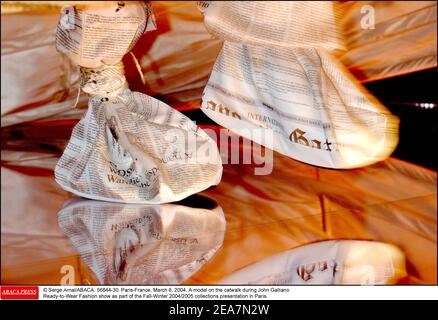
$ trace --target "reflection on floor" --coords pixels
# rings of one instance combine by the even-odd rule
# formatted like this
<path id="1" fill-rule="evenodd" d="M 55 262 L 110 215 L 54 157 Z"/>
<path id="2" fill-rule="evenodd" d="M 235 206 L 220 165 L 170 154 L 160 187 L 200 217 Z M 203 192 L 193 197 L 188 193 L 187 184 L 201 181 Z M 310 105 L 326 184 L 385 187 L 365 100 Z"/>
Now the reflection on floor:
<path id="1" fill-rule="evenodd" d="M 397 247 L 383 243 L 371 241 L 347 240 L 328 240 L 299 247 L 261 260 L 235 272 L 221 280 L 219 284 L 249 284 L 268 285 L 309 284 L 349 284 L 372 285 L 393 284 L 407 276 L 405 266 L 405 256 Z"/>
<path id="2" fill-rule="evenodd" d="M 76 198 L 66 204 L 58 215 L 59 225 L 75 247 L 83 260 L 96 276 L 99 284 L 130 284 L 134 283 L 149 284 L 178 284 L 183 282 L 210 260 L 221 246 L 223 241 L 225 229 L 225 219 L 221 208 L 214 201 L 210 201 L 210 206 L 185 206 L 177 204 L 149 205 L 122 204 Z M 195 203 L 209 203 L 209 198 L 191 197 Z"/>
<path id="3" fill-rule="evenodd" d="M 28 284 L 167 283 L 212 284 L 223 282 L 244 283 L 344 283 L 436 283 L 437 242 L 436 173 L 393 158 L 365 168 L 345 171 L 321 169 L 301 163 L 275 153 L 272 174 L 255 177 L 253 164 L 225 164 L 221 185 L 202 192 L 200 196 L 179 203 L 160 206 L 131 206 L 79 199 L 64 191 L 54 182 L 52 169 L 58 158 L 48 153 L 2 150 L 2 199 L 1 216 L 2 238 L 2 284 Z M 324 240 L 374 240 L 388 245 L 373 242 L 324 241 Z M 321 275 L 324 270 L 335 270 L 330 277 Z M 273 269 L 284 277 L 275 278 Z M 255 269 L 260 278 L 251 277 Z"/>

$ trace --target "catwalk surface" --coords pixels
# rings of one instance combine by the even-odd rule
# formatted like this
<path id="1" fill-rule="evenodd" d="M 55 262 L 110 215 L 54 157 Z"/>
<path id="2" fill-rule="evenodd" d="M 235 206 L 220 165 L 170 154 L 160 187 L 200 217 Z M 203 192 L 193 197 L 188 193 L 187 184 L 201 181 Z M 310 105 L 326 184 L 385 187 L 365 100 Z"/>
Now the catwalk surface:
<path id="1" fill-rule="evenodd" d="M 26 7 L 2 3 L 2 80 L 1 135 L 1 284 L 171 284 L 264 283 L 286 284 L 345 283 L 371 283 L 366 270 L 377 270 L 372 279 L 384 279 L 383 283 L 437 284 L 437 171 L 393 158 L 364 168 L 351 170 L 331 170 L 314 167 L 273 152 L 272 160 L 257 154 L 241 140 L 230 147 L 253 154 L 252 164 L 225 163 L 221 184 L 179 203 L 160 206 L 132 206 L 81 199 L 63 190 L 55 183 L 53 170 L 70 137 L 73 127 L 87 110 L 87 97 L 83 94 L 74 108 L 80 74 L 55 51 L 55 34 L 60 8 L 56 6 Z M 436 130 L 435 120 L 436 109 L 426 110 L 415 106 L 424 102 L 436 104 L 435 91 L 431 86 L 436 74 L 436 1 L 394 2 L 377 1 L 376 5 L 377 28 L 372 32 L 359 28 L 361 2 L 344 2 L 346 13 L 342 21 L 349 49 L 338 57 L 360 81 L 401 119 L 400 144 L 393 156 L 436 169 L 436 164 L 430 153 L 430 138 Z M 134 60 L 128 54 L 123 60 L 130 89 L 151 95 L 184 113 L 203 128 L 221 129 L 199 111 L 202 93 L 223 42 L 209 35 L 195 1 L 154 1 L 153 6 L 158 30 L 145 34 L 133 49 L 147 84 L 142 83 Z M 272 174 L 255 175 L 258 159 L 272 166 Z M 347 270 L 358 270 L 356 277 L 344 277 Z M 346 255 L 345 245 L 356 249 Z M 252 279 L 253 274 L 263 275 L 263 279 Z M 353 245 L 349 240 L 367 240 Z"/>
<path id="2" fill-rule="evenodd" d="M 74 270 L 68 281 L 78 284 L 119 283 L 141 284 L 156 283 L 214 284 L 236 272 L 250 266 L 261 268 L 260 272 L 269 273 L 265 263 L 256 264 L 274 256 L 284 254 L 285 258 L 297 248 L 327 240 L 371 240 L 393 245 L 406 255 L 407 276 L 395 279 L 397 283 L 433 284 L 437 282 L 436 265 L 437 257 L 436 172 L 392 158 L 368 167 L 354 170 L 328 170 L 301 163 L 276 153 L 273 154 L 272 173 L 268 175 L 254 175 L 254 168 L 262 155 L 253 154 L 252 164 L 225 164 L 221 184 L 183 202 L 164 206 L 132 207 L 78 198 L 62 190 L 54 181 L 53 168 L 58 158 L 57 148 L 67 141 L 68 132 L 43 139 L 44 147 L 38 146 L 25 138 L 15 139 L 15 150 L 2 150 L 1 191 L 1 278 L 2 284 L 60 284 L 69 270 Z M 160 222 L 146 226 L 136 223 L 134 241 L 129 233 L 112 232 L 110 227 L 121 226 L 132 229 L 132 222 L 150 215 Z M 162 238 L 151 238 L 139 236 L 145 228 L 152 234 L 151 230 L 157 226 Z M 49 130 L 37 130 L 33 127 L 33 137 L 64 131 L 53 127 Z M 373 259 L 380 254 L 371 247 L 361 253 L 366 259 Z M 308 252 L 312 261 L 319 261 L 320 251 L 315 247 L 309 247 Z M 201 208 L 207 217 L 200 222 L 198 212 Z M 240 155 L 247 145 L 240 140 Z M 292 274 L 298 270 L 283 270 Z M 124 277 L 117 276 L 123 270 Z M 152 276 L 150 270 L 157 270 Z M 242 283 L 249 283 L 242 277 Z"/>

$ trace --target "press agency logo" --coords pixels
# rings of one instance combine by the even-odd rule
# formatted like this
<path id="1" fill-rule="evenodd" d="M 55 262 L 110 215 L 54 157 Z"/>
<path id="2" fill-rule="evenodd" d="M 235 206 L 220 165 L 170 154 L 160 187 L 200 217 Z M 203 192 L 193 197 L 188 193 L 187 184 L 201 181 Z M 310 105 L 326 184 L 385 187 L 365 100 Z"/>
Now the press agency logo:
<path id="1" fill-rule="evenodd" d="M 0 292 L 1 299 L 37 299 L 39 298 L 39 294 L 38 287 L 36 286 L 1 286 L 0 291 Z"/>

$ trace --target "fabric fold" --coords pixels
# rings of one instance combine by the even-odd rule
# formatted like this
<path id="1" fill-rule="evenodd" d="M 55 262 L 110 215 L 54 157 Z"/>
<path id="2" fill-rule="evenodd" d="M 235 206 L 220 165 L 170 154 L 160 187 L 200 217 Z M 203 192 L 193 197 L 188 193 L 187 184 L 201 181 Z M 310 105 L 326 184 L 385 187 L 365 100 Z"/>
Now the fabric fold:
<path id="1" fill-rule="evenodd" d="M 147 95 L 129 90 L 121 59 L 134 45 L 144 31 L 149 31 L 148 22 L 153 21 L 150 5 L 140 2 L 106 2 L 79 9 L 75 7 L 63 7 L 58 27 L 57 38 L 57 49 L 81 67 L 81 90 L 90 96 L 87 113 L 74 128 L 71 138 L 55 169 L 55 180 L 66 190 L 83 197 L 94 199 L 121 202 L 156 204 L 177 201 L 221 182 L 222 166 L 216 143 L 191 120 L 166 104 Z"/>
<path id="2" fill-rule="evenodd" d="M 398 142 L 398 118 L 390 113 L 379 101 L 369 94 L 335 57 L 335 53 L 345 49 L 342 34 L 338 28 L 339 18 L 342 12 L 336 2 L 284 2 L 272 1 L 252 3 L 244 2 L 230 2 L 220 3 L 208 1 L 200 5 L 206 27 L 214 36 L 224 40 L 224 44 L 213 69 L 203 95 L 202 110 L 213 120 L 236 133 L 292 158 L 317 166 L 339 169 L 347 169 L 365 166 L 386 159 L 394 150 Z M 264 136 L 274 136 L 271 140 L 260 138 Z"/>

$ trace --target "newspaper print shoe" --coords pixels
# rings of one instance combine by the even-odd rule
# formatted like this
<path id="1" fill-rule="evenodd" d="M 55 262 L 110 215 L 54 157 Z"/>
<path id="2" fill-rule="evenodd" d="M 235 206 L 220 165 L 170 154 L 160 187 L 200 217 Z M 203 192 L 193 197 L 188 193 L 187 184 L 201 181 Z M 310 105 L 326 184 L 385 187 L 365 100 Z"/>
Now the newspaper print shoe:
<path id="1" fill-rule="evenodd" d="M 58 27 L 57 38 L 57 47 L 81 67 L 81 90 L 90 96 L 87 113 L 74 128 L 71 138 L 55 169 L 55 179 L 62 188 L 77 195 L 92 199 L 120 202 L 155 204 L 177 201 L 219 183 L 222 175 L 222 165 L 216 143 L 189 119 L 169 106 L 149 96 L 129 90 L 124 73 L 124 68 L 120 58 L 133 46 L 146 27 L 151 13 L 143 3 L 130 3 L 121 7 L 121 3 L 106 2 L 98 5 L 79 9 L 75 7 L 64 8 Z M 121 35 L 117 36 L 104 32 L 116 28 L 120 28 Z M 123 27 L 128 24 L 129 34 Z M 97 40 L 100 45 L 90 45 Z"/>
<path id="2" fill-rule="evenodd" d="M 273 48 L 242 44 L 225 41 L 203 94 L 202 111 L 217 123 L 240 135 L 297 160 L 317 166 L 340 169 L 347 169 L 365 166 L 386 159 L 393 152 L 398 142 L 398 118 L 393 115 L 360 85 L 343 65 L 324 49 L 314 48 Z"/>
<path id="3" fill-rule="evenodd" d="M 123 92 L 114 97 L 105 98 L 95 97 L 90 99 L 87 113 L 74 128 L 71 138 L 55 169 L 55 179 L 62 188 L 82 197 L 93 199 L 119 202 L 156 204 L 178 201 L 220 182 L 222 173 L 221 159 L 216 144 L 208 135 L 185 116 L 167 105 L 149 96 L 125 88 Z"/>
<path id="4" fill-rule="evenodd" d="M 310 285 L 329 285 L 338 284 L 361 285 L 374 285 L 393 284 L 407 275 L 405 255 L 399 248 L 392 245 L 379 242 L 354 240 L 332 240 L 310 244 L 269 257 L 239 270 L 221 280 L 220 284 L 226 285 L 235 284 L 244 285 L 248 284 L 267 285 L 293 285 L 297 284 Z"/>
<path id="5" fill-rule="evenodd" d="M 386 159 L 394 150 L 398 142 L 398 118 L 394 116 L 362 87 L 334 55 L 335 51 L 344 50 L 343 37 L 338 22 L 342 12 L 336 1 L 257 1 L 253 2 L 235 1 L 222 2 L 207 1 L 199 3 L 207 30 L 214 36 L 225 41 L 203 94 L 202 110 L 214 121 L 236 133 L 292 158 L 314 165 L 328 168 L 347 169 L 365 166 Z"/>

